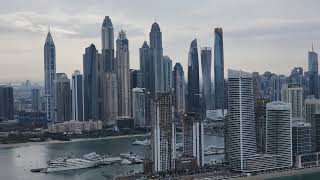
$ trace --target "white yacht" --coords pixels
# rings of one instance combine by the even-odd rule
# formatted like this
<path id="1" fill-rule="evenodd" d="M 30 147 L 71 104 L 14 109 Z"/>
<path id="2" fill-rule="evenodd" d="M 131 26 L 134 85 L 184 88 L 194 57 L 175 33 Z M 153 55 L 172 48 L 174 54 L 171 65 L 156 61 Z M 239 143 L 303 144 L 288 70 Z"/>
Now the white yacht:
<path id="1" fill-rule="evenodd" d="M 142 141 L 136 140 L 131 144 L 134 145 L 138 145 L 147 146 L 151 144 L 150 141 L 151 140 L 146 139 Z"/>
<path id="2" fill-rule="evenodd" d="M 71 159 L 61 158 L 59 158 L 55 160 L 51 160 L 49 163 L 49 165 L 46 169 L 45 167 L 42 172 L 46 173 L 53 172 L 63 171 L 70 170 L 81 169 L 94 167 L 96 165 L 95 162 L 84 159 L 77 158 Z"/>

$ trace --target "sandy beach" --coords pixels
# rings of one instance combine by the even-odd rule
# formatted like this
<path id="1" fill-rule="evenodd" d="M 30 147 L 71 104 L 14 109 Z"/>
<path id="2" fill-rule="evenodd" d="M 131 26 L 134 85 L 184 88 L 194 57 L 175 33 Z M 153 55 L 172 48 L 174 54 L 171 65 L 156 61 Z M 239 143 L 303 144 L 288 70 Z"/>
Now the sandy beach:
<path id="1" fill-rule="evenodd" d="M 20 143 L 4 144 L 0 144 L 0 148 L 8 148 L 19 147 L 35 145 L 41 145 L 54 144 L 71 143 L 85 141 L 92 141 L 108 139 L 124 138 L 129 137 L 143 137 L 148 135 L 146 134 L 137 134 L 135 135 L 126 135 L 112 136 L 97 138 L 83 138 L 71 139 L 70 141 L 66 141 L 52 140 L 41 142 L 32 142 Z"/>

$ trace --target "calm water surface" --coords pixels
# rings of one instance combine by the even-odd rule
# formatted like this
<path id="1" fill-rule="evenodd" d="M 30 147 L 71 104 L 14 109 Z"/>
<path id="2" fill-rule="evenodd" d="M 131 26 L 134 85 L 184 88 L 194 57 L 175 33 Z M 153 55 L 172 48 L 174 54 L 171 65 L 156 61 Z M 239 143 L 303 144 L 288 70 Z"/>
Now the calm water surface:
<path id="1" fill-rule="evenodd" d="M 100 154 L 111 154 L 117 157 L 121 153 L 133 152 L 142 156 L 147 152 L 147 146 L 133 146 L 132 142 L 136 140 L 144 140 L 146 137 L 126 137 L 122 138 L 100 140 L 76 142 L 60 144 L 36 145 L 8 148 L 0 148 L 0 180 L 55 180 L 59 179 L 84 180 L 100 180 L 105 179 L 103 175 L 116 175 L 130 172 L 132 170 L 137 172 L 142 171 L 142 165 L 122 165 L 104 166 L 100 168 L 87 169 L 70 171 L 51 173 L 46 174 L 40 173 L 31 173 L 29 169 L 44 167 L 46 167 L 46 161 L 65 155 L 72 153 L 78 156 L 92 152 L 96 152 Z M 205 145 L 213 145 L 222 146 L 224 142 L 223 137 L 213 136 L 204 136 Z M 214 155 L 210 156 L 206 156 L 204 161 L 208 162 L 217 160 L 220 161 L 223 159 L 223 155 Z M 178 140 L 179 142 L 179 135 Z"/>

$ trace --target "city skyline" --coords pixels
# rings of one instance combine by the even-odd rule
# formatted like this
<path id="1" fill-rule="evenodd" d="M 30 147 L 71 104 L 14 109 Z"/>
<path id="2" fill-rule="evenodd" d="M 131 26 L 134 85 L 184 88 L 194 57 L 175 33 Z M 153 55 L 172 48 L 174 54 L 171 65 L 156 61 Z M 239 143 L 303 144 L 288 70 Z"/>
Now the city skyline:
<path id="1" fill-rule="evenodd" d="M 149 5 L 142 2 L 137 3 L 108 1 L 111 6 L 104 6 L 100 3 L 89 3 L 80 1 L 72 6 L 67 2 L 58 1 L 48 8 L 46 2 L 28 4 L 15 1 L 4 3 L 0 11 L 0 32 L 4 32 L 0 37 L 5 45 L 0 48 L 0 58 L 10 61 L 10 63 L 0 62 L 0 82 L 20 81 L 26 79 L 39 81 L 43 78 L 42 65 L 42 45 L 49 26 L 55 40 L 57 55 L 57 72 L 65 72 L 70 76 L 75 69 L 82 69 L 82 51 L 90 43 L 97 45 L 97 49 L 101 49 L 100 27 L 104 16 L 108 15 L 112 18 L 114 26 L 114 34 L 118 33 L 120 29 L 124 28 L 130 42 L 130 68 L 139 68 L 139 49 L 144 40 L 148 40 L 148 33 L 153 22 L 159 23 L 163 38 L 163 54 L 168 55 L 173 59 L 173 63 L 180 62 L 186 72 L 188 51 L 188 45 L 191 39 L 198 38 L 200 47 L 208 46 L 213 47 L 214 41 L 214 27 L 222 27 L 224 31 L 225 69 L 231 68 L 242 69 L 252 72 L 256 71 L 261 72 L 272 69 L 275 73 L 288 75 L 295 63 L 307 70 L 307 51 L 311 50 L 311 44 L 314 43 L 314 50 L 318 53 L 319 45 L 318 37 L 316 33 L 320 28 L 318 27 L 317 12 L 312 10 L 318 2 L 310 0 L 304 3 L 303 7 L 299 6 L 297 1 L 290 1 L 292 7 L 283 12 L 286 7 L 286 1 L 274 3 L 274 1 L 265 5 L 260 2 L 241 2 L 230 6 L 230 3 L 216 1 L 199 3 L 191 2 L 181 6 L 185 11 L 172 18 L 170 13 L 166 14 L 160 12 L 167 8 L 173 8 L 182 5 L 173 3 L 168 7 L 163 3 L 159 4 L 158 11 L 153 12 L 146 8 L 140 12 L 136 12 L 137 8 Z M 190 14 L 186 13 L 192 8 L 191 3 L 202 10 Z M 123 8 L 123 13 L 118 12 L 119 8 Z M 236 17 L 234 21 L 228 17 Z M 269 9 L 273 9 L 273 13 L 270 13 Z M 245 9 L 251 9 L 247 13 Z M 24 67 L 23 72 L 20 67 Z M 128 9 L 127 5 L 132 7 Z"/>

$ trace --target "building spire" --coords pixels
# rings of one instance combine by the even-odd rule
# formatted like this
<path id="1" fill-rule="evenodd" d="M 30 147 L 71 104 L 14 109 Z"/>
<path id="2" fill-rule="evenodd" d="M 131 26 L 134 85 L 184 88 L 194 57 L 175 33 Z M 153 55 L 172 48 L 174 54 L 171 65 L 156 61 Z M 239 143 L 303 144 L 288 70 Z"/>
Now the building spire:
<path id="1" fill-rule="evenodd" d="M 314 52 L 313 42 L 312 45 L 312 52 Z"/>

